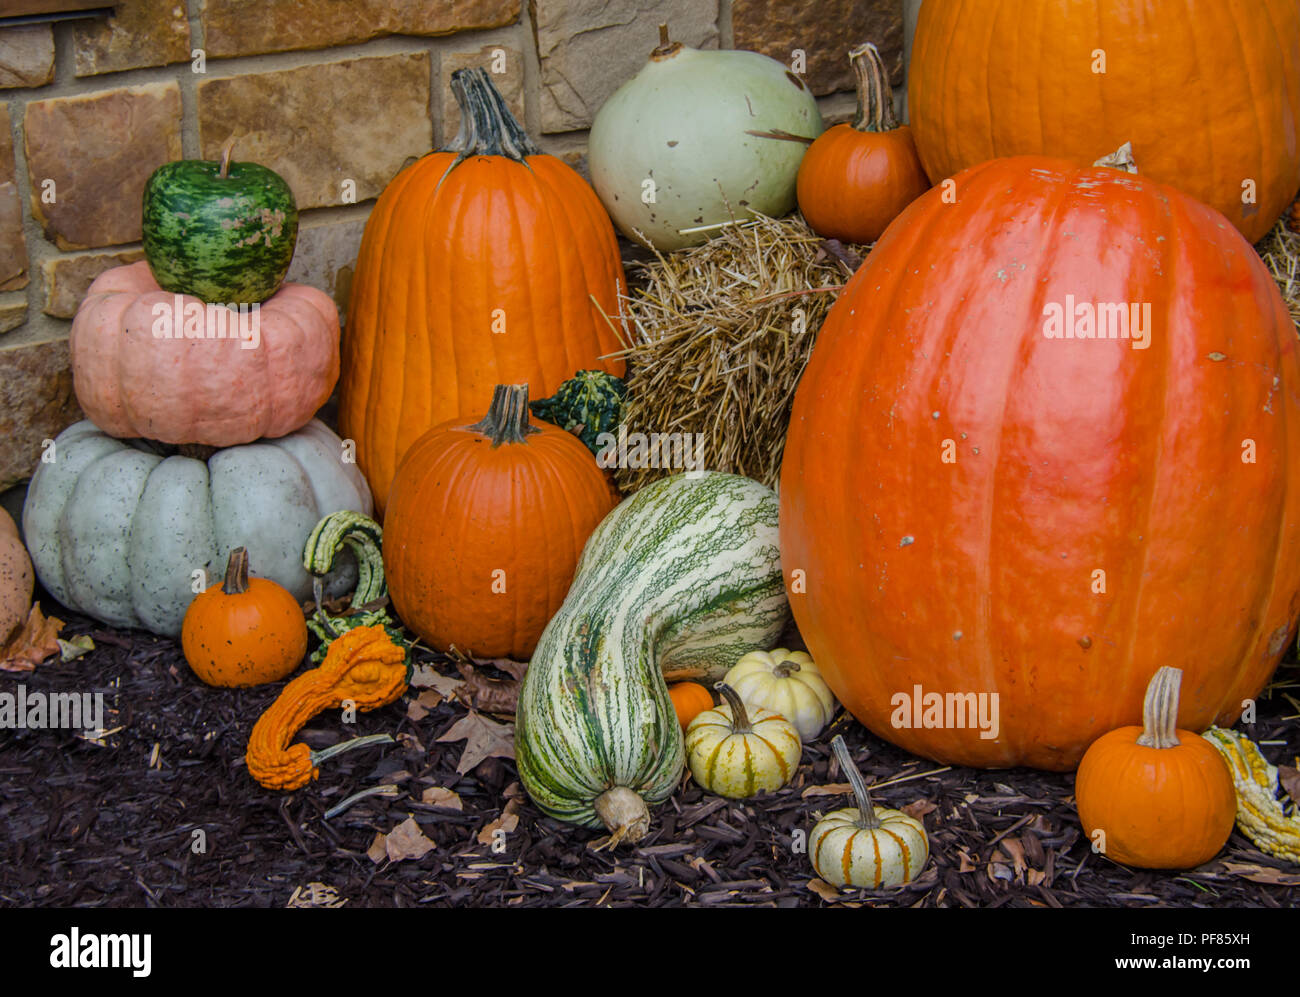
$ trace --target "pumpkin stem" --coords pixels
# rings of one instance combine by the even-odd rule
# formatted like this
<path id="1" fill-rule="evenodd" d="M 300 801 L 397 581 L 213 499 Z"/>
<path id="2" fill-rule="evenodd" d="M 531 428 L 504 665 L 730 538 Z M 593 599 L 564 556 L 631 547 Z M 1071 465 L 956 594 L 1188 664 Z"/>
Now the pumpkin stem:
<path id="1" fill-rule="evenodd" d="M 1181 669 L 1165 666 L 1157 671 L 1147 687 L 1143 707 L 1143 732 L 1136 741 L 1139 745 L 1163 749 L 1177 746 L 1181 743 L 1177 735 L 1177 719 L 1182 673 Z"/>
<path id="2" fill-rule="evenodd" d="M 660 23 L 659 28 L 659 46 L 652 51 L 650 56 L 651 60 L 657 61 L 671 57 L 683 48 L 682 42 L 671 42 L 667 23 Z"/>
<path id="3" fill-rule="evenodd" d="M 773 670 L 773 674 L 777 677 L 783 679 L 788 678 L 794 671 L 801 671 L 801 666 L 798 661 L 788 657 L 782 660 Z"/>
<path id="4" fill-rule="evenodd" d="M 650 814 L 644 799 L 628 787 L 614 785 L 594 800 L 594 810 L 611 834 L 611 838 L 605 847 L 613 847 L 622 841 L 633 843 L 641 840 L 649 832 Z"/>
<path id="5" fill-rule="evenodd" d="M 841 770 L 848 779 L 857 802 L 859 814 L 858 826 L 867 830 L 875 829 L 882 826 L 882 822 L 876 817 L 873 803 L 860 771 L 854 762 L 842 736 L 837 734 L 832 740 L 832 747 L 837 761 Z"/>
<path id="6" fill-rule="evenodd" d="M 849 59 L 856 78 L 858 105 L 857 116 L 851 127 L 861 132 L 885 132 L 897 129 L 899 125 L 893 106 L 893 94 L 881 57 L 875 45 L 869 42 L 850 50 Z"/>
<path id="7" fill-rule="evenodd" d="M 456 159 L 448 169 L 448 173 L 466 159 L 475 156 L 504 156 L 516 162 L 525 163 L 525 157 L 542 153 L 509 109 L 487 72 L 481 66 L 456 70 L 451 76 L 451 87 L 460 109 L 461 119 L 459 132 L 443 151 L 458 153 Z"/>
<path id="8" fill-rule="evenodd" d="M 249 589 L 249 561 L 246 547 L 238 547 L 230 552 L 227 568 L 222 588 L 223 593 L 229 595 L 243 594 Z"/>
<path id="9" fill-rule="evenodd" d="M 490 437 L 493 449 L 505 443 L 524 443 L 528 435 L 542 431 L 531 425 L 529 419 L 528 388 L 527 383 L 515 385 L 497 385 L 488 411 L 483 420 L 466 428 Z"/>
<path id="10" fill-rule="evenodd" d="M 1109 167 L 1133 174 L 1138 173 L 1132 149 L 1131 142 L 1126 142 L 1115 151 L 1096 160 L 1092 165 L 1098 167 Z"/>
<path id="11" fill-rule="evenodd" d="M 236 138 L 232 135 L 227 141 L 223 148 L 218 177 L 224 179 L 228 177 L 230 165 Z"/>
<path id="12" fill-rule="evenodd" d="M 714 685 L 721 694 L 731 709 L 732 718 L 731 729 L 733 734 L 744 734 L 752 731 L 752 725 L 743 702 L 735 690 L 724 682 L 719 682 Z"/>

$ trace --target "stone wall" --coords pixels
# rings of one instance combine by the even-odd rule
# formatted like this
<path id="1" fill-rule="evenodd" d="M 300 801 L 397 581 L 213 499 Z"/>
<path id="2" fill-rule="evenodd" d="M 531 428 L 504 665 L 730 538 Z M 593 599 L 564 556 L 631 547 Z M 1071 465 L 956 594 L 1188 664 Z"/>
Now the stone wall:
<path id="1" fill-rule="evenodd" d="M 302 211 L 298 249 L 289 277 L 324 289 L 344 310 L 351 269 L 369 208 L 396 171 L 455 133 L 458 116 L 447 82 L 454 69 L 480 64 L 494 71 L 504 95 L 544 149 L 585 170 L 586 131 L 603 100 L 642 66 L 664 20 L 675 38 L 695 46 L 753 48 L 789 64 L 797 48 L 805 52 L 807 78 L 829 120 L 844 120 L 854 107 L 845 50 L 859 40 L 876 40 L 892 69 L 901 108 L 906 21 L 914 22 L 916 0 L 238 0 L 118 0 L 113 18 L 0 29 L 0 284 L 0 491 L 29 475 L 43 441 L 79 417 L 66 358 L 69 323 L 89 283 L 104 269 L 140 258 L 140 197 L 146 178 L 159 163 L 184 157 L 216 158 L 228 137 L 237 136 L 237 158 L 262 162 L 287 177 Z"/>

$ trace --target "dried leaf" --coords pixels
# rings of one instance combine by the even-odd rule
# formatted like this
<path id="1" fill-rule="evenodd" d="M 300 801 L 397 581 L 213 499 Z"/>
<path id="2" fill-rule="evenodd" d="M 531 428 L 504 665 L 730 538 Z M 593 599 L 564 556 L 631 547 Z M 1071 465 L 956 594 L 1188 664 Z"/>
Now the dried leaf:
<path id="1" fill-rule="evenodd" d="M 825 901 L 832 902 L 837 901 L 840 895 L 839 890 L 835 887 L 818 878 L 814 878 L 806 884 L 808 889 Z"/>
<path id="2" fill-rule="evenodd" d="M 498 818 L 484 826 L 477 836 L 477 841 L 484 845 L 490 845 L 494 842 L 496 831 L 503 831 L 507 834 L 512 833 L 518 826 L 519 818 L 516 812 L 519 804 L 516 800 L 509 800 Z"/>
<path id="3" fill-rule="evenodd" d="M 77 659 L 94 650 L 95 646 L 93 639 L 87 634 L 73 636 L 70 640 L 57 639 L 61 654 L 61 661 L 65 663 Z"/>
<path id="4" fill-rule="evenodd" d="M 1284 765 L 1277 766 L 1279 781 L 1282 789 L 1290 799 L 1300 804 L 1300 769 Z"/>
<path id="5" fill-rule="evenodd" d="M 835 783 L 823 785 L 806 787 L 800 795 L 803 799 L 816 797 L 845 795 L 851 792 L 851 786 L 847 783 Z"/>
<path id="6" fill-rule="evenodd" d="M 61 652 L 58 635 L 64 625 L 62 621 L 53 617 L 46 618 L 41 611 L 39 604 L 33 603 L 27 619 L 21 628 L 0 649 L 0 670 L 15 672 L 29 672 L 49 657 Z"/>
<path id="7" fill-rule="evenodd" d="M 508 674 L 517 681 L 522 680 L 528 667 L 528 663 L 515 661 L 507 658 L 481 659 L 476 658 L 471 660 L 478 666 L 488 665 Z"/>
<path id="8" fill-rule="evenodd" d="M 1224 861 L 1224 868 L 1226 872 L 1254 882 L 1269 885 L 1300 886 L 1300 874 L 1287 873 L 1277 869 L 1253 864 Z"/>
<path id="9" fill-rule="evenodd" d="M 474 710 L 460 719 L 444 734 L 438 738 L 439 742 L 466 740 L 466 746 L 457 767 L 457 772 L 463 775 L 485 759 L 491 757 L 500 757 L 514 759 L 514 728 L 512 724 L 499 724 L 487 719 Z"/>
<path id="10" fill-rule="evenodd" d="M 408 732 L 401 732 L 396 735 L 396 742 L 409 752 L 423 755 L 426 749 L 423 744 L 415 734 Z"/>
<path id="11" fill-rule="evenodd" d="M 387 858 L 386 841 L 386 835 L 382 832 L 376 832 L 376 835 L 366 853 L 372 862 L 377 864 L 383 861 Z"/>
<path id="12" fill-rule="evenodd" d="M 959 873 L 967 873 L 976 871 L 978 867 L 974 859 L 964 848 L 958 847 L 959 867 Z"/>
<path id="13" fill-rule="evenodd" d="M 923 820 L 924 816 L 938 809 L 937 805 L 930 801 L 925 799 L 918 799 L 900 808 L 900 811 L 918 820 Z"/>
<path id="14" fill-rule="evenodd" d="M 421 663 L 413 667 L 411 680 L 408 684 L 414 688 L 426 689 L 430 688 L 435 690 L 444 698 L 453 698 L 456 692 L 463 683 L 464 680 L 443 675 L 430 665 Z"/>
<path id="15" fill-rule="evenodd" d="M 421 796 L 421 802 L 431 805 L 463 812 L 463 802 L 457 793 L 445 787 L 433 786 L 425 789 Z"/>
<path id="16" fill-rule="evenodd" d="M 428 716 L 429 712 L 418 700 L 408 700 L 406 717 L 413 722 L 418 722 Z"/>
<path id="17" fill-rule="evenodd" d="M 470 663 L 462 662 L 457 665 L 465 681 L 457 693 L 457 698 L 471 709 L 492 713 L 513 715 L 516 711 L 520 684 L 518 680 L 495 680 L 478 671 Z"/>
<path id="18" fill-rule="evenodd" d="M 424 835 L 419 825 L 413 817 L 409 817 L 387 834 L 384 841 L 385 854 L 392 863 L 409 859 L 418 859 L 437 847 L 435 843 Z"/>
<path id="19" fill-rule="evenodd" d="M 335 888 L 320 882 L 311 882 L 304 886 L 297 887 L 286 905 L 287 908 L 337 908 L 342 907 L 347 903 L 347 899 L 340 896 Z"/>

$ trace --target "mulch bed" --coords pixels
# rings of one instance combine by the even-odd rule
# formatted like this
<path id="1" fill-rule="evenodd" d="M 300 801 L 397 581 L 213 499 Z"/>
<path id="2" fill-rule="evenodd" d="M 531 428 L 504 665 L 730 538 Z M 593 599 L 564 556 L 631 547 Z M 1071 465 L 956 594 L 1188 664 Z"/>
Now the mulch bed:
<path id="1" fill-rule="evenodd" d="M 97 649 L 71 664 L 48 663 L 25 675 L 0 675 L 0 691 L 106 692 L 107 728 L 121 727 L 100 747 L 66 731 L 0 730 L 0 906 L 305 906 L 334 896 L 352 906 L 677 906 L 930 906 L 1279 907 L 1300 905 L 1300 870 L 1261 853 L 1236 831 L 1220 858 L 1195 871 L 1165 874 L 1129 870 L 1092 853 L 1076 821 L 1071 777 L 1024 770 L 939 769 L 874 737 L 844 713 L 806 752 L 792 786 L 741 804 L 705 794 L 687 777 L 672 801 L 657 810 L 651 836 L 638 847 L 599 850 L 605 836 L 543 818 L 520 790 L 513 761 L 491 756 L 462 776 L 455 772 L 466 742 L 438 741 L 468 710 L 447 699 L 415 721 L 407 707 L 420 690 L 346 728 L 335 710 L 319 716 L 300 737 L 317 748 L 360 734 L 390 733 L 398 743 L 361 748 L 323 763 L 320 779 L 297 793 L 263 791 L 244 771 L 243 755 L 251 726 L 281 686 L 232 692 L 207 688 L 191 675 L 175 642 L 145 634 L 109 630 L 75 615 L 63 635 L 92 633 Z M 824 811 L 850 805 L 847 796 L 806 793 L 842 779 L 829 759 L 829 738 L 842 732 L 871 783 L 916 773 L 921 777 L 876 791 L 877 802 L 896 807 L 923 801 L 933 860 L 917 882 L 889 893 L 837 892 L 814 880 L 808 857 L 793 846 Z M 1290 762 L 1300 748 L 1300 728 L 1291 705 L 1276 695 L 1262 700 L 1253 738 L 1287 742 L 1264 750 L 1272 761 Z M 367 854 L 379 833 L 388 833 L 411 817 L 437 846 L 419 859 L 376 862 Z M 359 790 L 391 782 L 402 795 L 367 797 L 329 820 L 324 812 Z M 462 811 L 421 803 L 422 792 L 433 785 L 456 791 Z M 415 659 L 457 678 L 453 660 L 418 648 Z M 1278 683 L 1300 681 L 1293 661 L 1278 672 Z M 491 825 L 506 816 L 493 851 Z"/>

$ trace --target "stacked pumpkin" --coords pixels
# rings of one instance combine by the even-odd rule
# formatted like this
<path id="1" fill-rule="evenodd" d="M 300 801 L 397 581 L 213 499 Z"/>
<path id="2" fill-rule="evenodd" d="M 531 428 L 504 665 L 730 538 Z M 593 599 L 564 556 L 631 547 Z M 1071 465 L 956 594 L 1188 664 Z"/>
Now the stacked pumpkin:
<path id="1" fill-rule="evenodd" d="M 106 271 L 92 285 L 73 322 L 70 343 L 75 391 L 87 419 L 66 429 L 52 442 L 32 480 L 23 514 L 24 532 L 39 579 L 56 600 L 107 623 L 178 637 L 192 599 L 224 574 L 229 595 L 246 592 L 248 566 L 280 590 L 287 606 L 312 595 L 312 578 L 301 563 L 302 544 L 322 515 L 344 509 L 370 512 L 370 491 L 340 440 L 312 416 L 332 392 L 339 371 L 338 313 L 328 296 L 310 287 L 282 282 L 294 250 L 298 220 L 292 192 L 279 176 L 259 164 L 234 162 L 228 145 L 221 162 L 183 161 L 161 165 L 146 185 L 143 204 L 145 261 Z M 340 572 L 331 590 L 345 591 L 350 579 Z M 303 649 L 288 648 L 295 667 Z"/>

